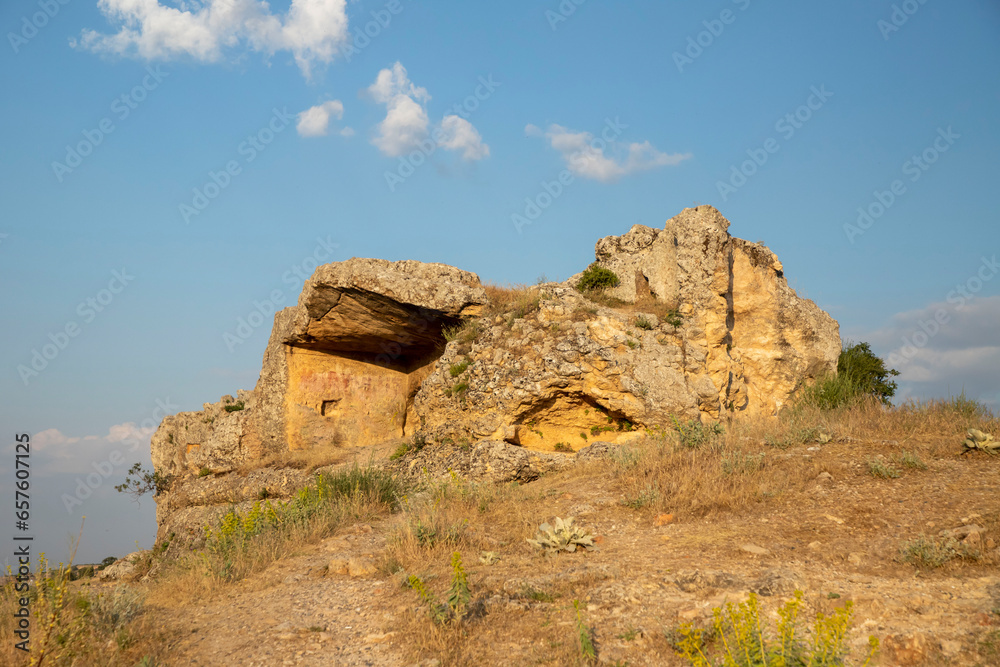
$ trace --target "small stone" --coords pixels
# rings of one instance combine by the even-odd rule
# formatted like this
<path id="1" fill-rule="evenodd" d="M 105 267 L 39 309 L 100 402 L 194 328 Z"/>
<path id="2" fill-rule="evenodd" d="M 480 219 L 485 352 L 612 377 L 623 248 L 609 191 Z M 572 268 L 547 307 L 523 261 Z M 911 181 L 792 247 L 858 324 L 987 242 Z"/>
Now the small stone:
<path id="1" fill-rule="evenodd" d="M 766 555 L 770 553 L 768 549 L 752 544 L 748 543 L 748 544 L 741 545 L 740 549 L 748 553 L 760 556 Z"/>
<path id="2" fill-rule="evenodd" d="M 834 482 L 834 477 L 828 472 L 825 471 L 820 473 L 817 477 L 817 481 L 822 482 Z"/>
<path id="3" fill-rule="evenodd" d="M 348 562 L 348 574 L 352 577 L 363 577 L 372 575 L 377 571 L 374 562 L 368 558 L 351 558 Z"/>
<path id="4" fill-rule="evenodd" d="M 655 522 L 655 526 L 663 526 L 672 523 L 674 519 L 674 515 L 671 513 L 667 513 L 663 514 L 656 515 Z"/>
<path id="5" fill-rule="evenodd" d="M 822 543 L 818 541 L 814 541 L 810 543 L 806 546 L 811 550 L 818 550 L 822 548 Z"/>
<path id="6" fill-rule="evenodd" d="M 829 514 L 824 514 L 824 517 L 830 520 L 839 525 L 840 525 L 844 524 L 844 520 Z"/>
<path id="7" fill-rule="evenodd" d="M 848 562 L 856 566 L 860 566 L 863 561 L 863 555 L 855 552 L 856 553 L 850 553 L 847 558 Z"/>

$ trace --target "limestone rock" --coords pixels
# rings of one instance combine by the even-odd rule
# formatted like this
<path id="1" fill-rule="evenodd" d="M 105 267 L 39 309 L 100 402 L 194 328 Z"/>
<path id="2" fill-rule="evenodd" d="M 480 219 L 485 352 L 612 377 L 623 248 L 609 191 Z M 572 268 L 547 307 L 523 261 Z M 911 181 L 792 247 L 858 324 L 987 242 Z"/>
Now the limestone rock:
<path id="1" fill-rule="evenodd" d="M 661 229 L 636 226 L 622 236 L 601 239 L 594 250 L 598 264 L 615 271 L 622 281 L 599 304 L 577 290 L 573 281 L 534 287 L 528 306 L 485 317 L 488 295 L 475 274 L 442 264 L 357 258 L 319 267 L 305 285 L 296 306 L 277 312 L 256 387 L 195 411 L 166 417 L 150 442 L 155 471 L 172 481 L 169 490 L 157 496 L 158 540 L 175 531 L 196 542 L 205 522 L 227 507 L 247 508 L 266 491 L 283 497 L 309 481 L 309 474 L 288 470 L 286 454 L 302 449 L 318 455 L 347 446 L 365 446 L 417 436 L 430 445 L 392 465 L 408 475 L 425 467 L 437 474 L 451 469 L 469 479 L 525 482 L 574 460 L 565 454 L 582 451 L 578 459 L 599 456 L 675 419 L 709 421 L 742 414 L 774 414 L 808 381 L 835 369 L 841 343 L 836 322 L 810 301 L 799 298 L 786 284 L 781 263 L 768 248 L 729 236 L 729 221 L 710 206 L 682 210 Z M 461 326 L 465 334 L 445 337 Z"/>

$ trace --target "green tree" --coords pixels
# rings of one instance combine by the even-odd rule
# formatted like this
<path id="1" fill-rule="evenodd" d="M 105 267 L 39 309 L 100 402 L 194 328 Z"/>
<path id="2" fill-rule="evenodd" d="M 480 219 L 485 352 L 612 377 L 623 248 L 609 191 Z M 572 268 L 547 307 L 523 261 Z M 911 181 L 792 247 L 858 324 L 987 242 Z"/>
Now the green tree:
<path id="1" fill-rule="evenodd" d="M 896 382 L 888 379 L 901 373 L 894 369 L 887 369 L 883 360 L 872 352 L 867 342 L 852 344 L 849 341 L 840 354 L 837 368 L 838 376 L 853 384 L 857 393 L 863 395 L 871 395 L 877 398 L 883 403 L 888 405 L 897 388 Z"/>

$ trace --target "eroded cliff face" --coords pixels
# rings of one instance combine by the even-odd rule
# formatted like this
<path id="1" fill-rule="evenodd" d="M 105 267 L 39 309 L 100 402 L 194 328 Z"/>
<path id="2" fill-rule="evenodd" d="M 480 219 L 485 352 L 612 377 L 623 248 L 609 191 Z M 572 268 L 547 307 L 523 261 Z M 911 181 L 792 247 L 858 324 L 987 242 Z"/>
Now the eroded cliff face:
<path id="1" fill-rule="evenodd" d="M 151 440 L 156 471 L 177 479 L 177 486 L 157 500 L 161 537 L 183 516 L 190 522 L 200 517 L 189 509 L 221 494 L 219 476 L 236 475 L 227 502 L 249 502 L 260 490 L 243 475 L 283 453 L 371 445 L 419 434 L 429 444 L 471 445 L 481 441 L 504 442 L 539 451 L 572 452 L 596 441 L 622 441 L 636 436 L 638 427 L 670 426 L 672 419 L 713 421 L 727 415 L 775 413 L 803 383 L 835 369 L 841 345 L 837 323 L 811 301 L 799 298 L 785 280 L 781 264 L 769 248 L 729 236 L 729 221 L 710 205 L 686 209 L 658 229 L 637 225 L 623 235 L 596 242 L 596 262 L 620 276 L 620 284 L 602 295 L 582 294 L 575 287 L 578 275 L 563 283 L 537 286 L 525 296 L 530 306 L 506 312 L 489 304 L 476 274 L 439 264 L 356 259 L 319 267 L 305 286 L 297 306 L 278 312 L 256 388 L 195 412 L 167 417 Z M 287 476 L 269 484 L 293 487 Z M 197 475 L 206 469 L 212 473 L 211 483 Z"/>

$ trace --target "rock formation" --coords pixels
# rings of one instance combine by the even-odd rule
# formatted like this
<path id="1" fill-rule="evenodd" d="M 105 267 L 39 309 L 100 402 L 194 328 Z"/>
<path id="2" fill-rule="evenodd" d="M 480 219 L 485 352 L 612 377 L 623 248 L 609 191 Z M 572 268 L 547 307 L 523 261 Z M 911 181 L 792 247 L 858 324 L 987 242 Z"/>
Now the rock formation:
<path id="1" fill-rule="evenodd" d="M 524 290 L 517 305 L 507 309 L 489 301 L 477 275 L 439 264 L 356 259 L 319 267 L 304 288 L 297 305 L 277 313 L 256 388 L 197 411 L 166 417 L 152 440 L 154 468 L 175 481 L 170 491 L 157 497 L 161 538 L 184 520 L 191 525 L 204 516 L 190 510 L 221 502 L 250 502 L 261 488 L 283 491 L 301 483 L 302 472 L 256 471 L 257 484 L 244 475 L 286 452 L 376 444 L 416 435 L 422 443 L 488 454 L 507 444 L 541 452 L 574 452 L 597 440 L 619 442 L 635 436 L 637 427 L 669 426 L 674 419 L 716 420 L 726 415 L 775 413 L 804 382 L 835 369 L 841 343 L 837 323 L 810 300 L 801 299 L 787 286 L 779 259 L 766 247 L 729 236 L 729 222 L 711 206 L 681 211 L 660 230 L 638 225 L 622 236 L 601 238 L 596 247 L 597 264 L 618 274 L 619 285 L 599 295 L 576 290 L 577 277 Z M 501 451 L 500 467 L 522 477 L 537 464 Z M 238 480 L 212 492 L 226 473 Z M 478 476 L 488 476 L 490 464 L 473 464 Z"/>

